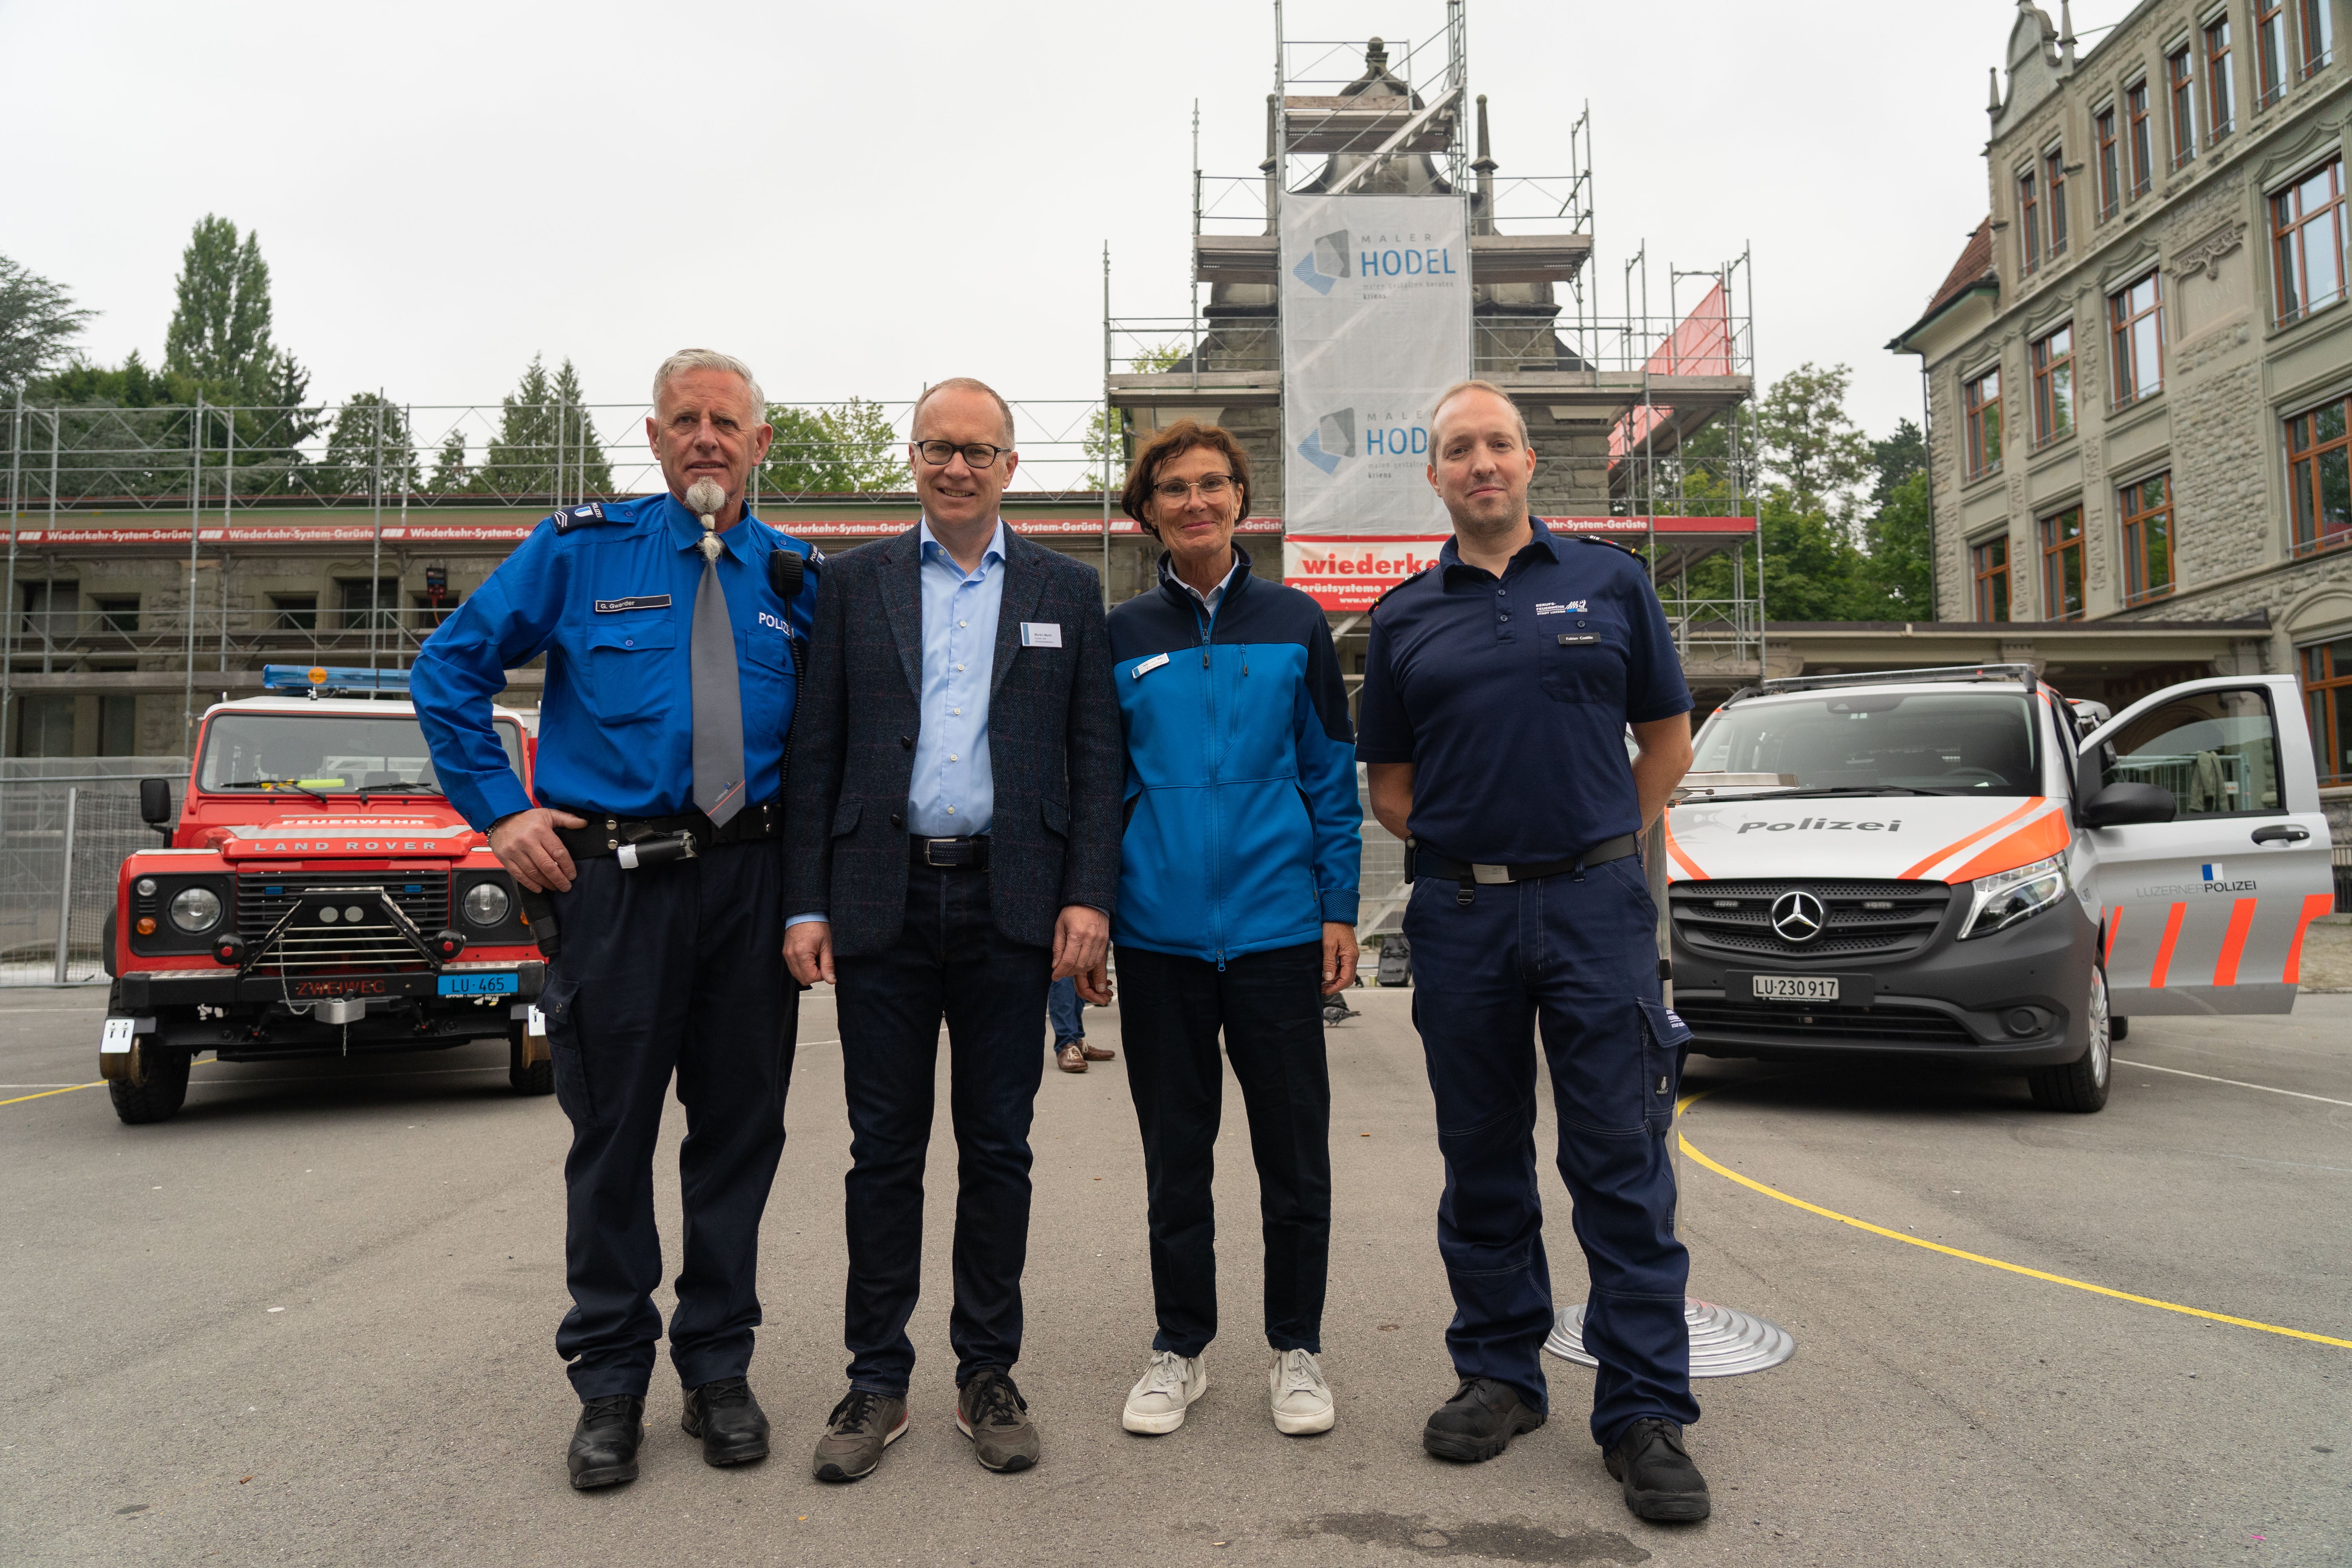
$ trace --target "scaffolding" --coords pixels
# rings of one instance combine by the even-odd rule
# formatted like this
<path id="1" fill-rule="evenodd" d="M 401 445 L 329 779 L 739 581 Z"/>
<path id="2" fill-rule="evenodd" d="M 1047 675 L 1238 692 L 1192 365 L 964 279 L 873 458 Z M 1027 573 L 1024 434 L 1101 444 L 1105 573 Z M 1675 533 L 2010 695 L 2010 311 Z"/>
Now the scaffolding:
<path id="1" fill-rule="evenodd" d="M 1506 174 L 1493 153 L 1486 99 L 1470 92 L 1465 0 L 1447 0 L 1442 26 L 1420 41 L 1291 39 L 1275 3 L 1275 90 L 1265 97 L 1265 157 L 1254 174 L 1212 174 L 1202 168 L 1198 109 L 1193 117 L 1192 308 L 1186 316 L 1114 317 L 1106 285 L 1104 387 L 1132 447 L 1137 433 L 1186 416 L 1224 424 L 1242 440 L 1260 475 L 1256 505 L 1281 510 L 1283 388 L 1276 234 L 1284 197 L 1356 191 L 1457 196 L 1465 204 L 1473 289 L 1470 374 L 1500 384 L 1522 408 L 1541 462 L 1530 504 L 1565 531 L 1598 533 L 1633 549 L 1647 562 L 1695 688 L 1727 690 L 1762 675 L 1767 654 L 1752 461 L 1738 411 L 1753 395 L 1752 279 L 1747 252 L 1699 270 L 1666 267 L 1663 302 L 1654 300 L 1645 245 L 1622 264 L 1614 311 L 1591 277 L 1595 210 L 1590 105 L 1567 127 L 1564 174 Z M 1361 637 L 1362 616 L 1333 611 L 1335 637 Z"/>
<path id="2" fill-rule="evenodd" d="M 455 553 L 507 552 L 543 514 L 563 507 L 657 492 L 665 482 L 643 436 L 647 405 L 397 405 L 381 395 L 308 406 L 114 405 L 28 403 L 22 395 L 0 413 L 0 473 L 8 530 L 0 568 L 0 746 L 15 752 L 24 679 L 144 671 L 140 690 L 167 664 L 182 696 L 181 745 L 192 735 L 201 694 L 272 658 L 402 668 L 455 605 L 443 572 L 427 563 L 424 592 L 404 586 L 414 565 Z M 751 484 L 754 510 L 839 501 L 841 513 L 912 502 L 905 460 L 913 402 L 770 405 L 778 437 Z M 1020 463 L 1010 502 L 1091 503 L 1106 476 L 1105 404 L 1093 398 L 1013 401 Z M 291 555 L 330 555 L 351 571 L 344 602 L 284 605 L 233 597 L 229 564 Z M 146 559 L 150 567 L 119 594 L 87 594 L 86 565 L 98 557 Z M 169 580 L 153 569 L 173 560 Z"/>

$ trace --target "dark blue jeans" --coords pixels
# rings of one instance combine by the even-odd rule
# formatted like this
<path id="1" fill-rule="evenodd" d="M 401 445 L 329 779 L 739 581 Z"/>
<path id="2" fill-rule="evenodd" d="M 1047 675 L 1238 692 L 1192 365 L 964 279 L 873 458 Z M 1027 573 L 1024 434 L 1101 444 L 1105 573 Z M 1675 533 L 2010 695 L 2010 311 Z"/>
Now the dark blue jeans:
<path id="1" fill-rule="evenodd" d="M 1158 1350 L 1198 1356 L 1217 1332 L 1213 1163 L 1223 1102 L 1223 1049 L 1242 1091 L 1260 1191 L 1265 1333 L 1273 1349 L 1318 1352 L 1328 1265 L 1331 1195 L 1328 1130 L 1330 1098 L 1319 994 L 1322 949 L 1319 942 L 1230 958 L 1224 964 L 1121 945 L 1118 954 L 1122 999 L 1121 1039 L 1145 1156 Z"/>
<path id="2" fill-rule="evenodd" d="M 1084 1040 L 1085 1033 L 1082 1018 L 1082 1003 L 1076 993 L 1075 977 L 1052 981 L 1047 994 L 1047 1013 L 1055 1049 L 1073 1040 Z"/>
<path id="3" fill-rule="evenodd" d="M 991 922 L 988 872 L 911 866 L 904 927 L 887 952 L 836 960 L 837 997 L 853 1164 L 845 1179 L 849 1270 L 844 1323 L 851 1387 L 903 1398 L 916 1357 L 906 1330 L 919 1294 L 925 1163 L 932 1125 L 938 1037 L 943 1017 L 950 1038 L 950 1110 L 959 1149 L 949 1339 L 958 1356 L 958 1384 L 987 1367 L 1010 1370 L 1018 1359 L 1023 1329 L 1021 1289 L 1031 1200 L 1029 1130 L 1044 1063 L 1036 1035 L 1052 969 L 1051 951 L 1008 939 Z"/>
<path id="4" fill-rule="evenodd" d="M 555 1339 L 580 1398 L 646 1393 L 663 1325 L 652 1298 L 663 1259 L 655 1215 L 652 1160 L 673 1076 L 688 1130 L 679 1150 L 684 1256 L 669 1331 L 670 1357 L 685 1387 L 746 1373 L 761 1312 L 755 1289 L 759 1227 L 784 1142 L 783 1110 L 794 1050 L 799 993 L 780 969 L 782 846 L 775 841 L 715 847 L 695 859 L 628 871 L 609 857 L 580 860 L 572 889 L 552 895 L 565 941 L 541 995 L 559 1101 L 574 1129 L 566 1165 L 567 1275 L 573 1303 Z"/>
<path id="5" fill-rule="evenodd" d="M 1591 1276 L 1583 1342 L 1599 1362 L 1591 1430 L 1605 1447 L 1635 1419 L 1653 1415 L 1687 1426 L 1700 1415 L 1689 1387 L 1685 1300 L 1688 1255 L 1671 1229 L 1675 1194 L 1666 1147 L 1686 1029 L 1660 1004 L 1653 909 L 1638 859 L 1627 858 L 1572 876 L 1475 887 L 1472 904 L 1460 906 L 1454 881 L 1417 881 L 1403 924 L 1414 962 L 1413 1016 L 1423 1044 L 1447 1177 L 1438 1213 L 1439 1243 L 1458 1310 L 1446 1336 L 1458 1375 L 1508 1382 L 1540 1410 L 1548 1399 L 1538 1351 L 1555 1319 L 1536 1171 L 1534 1032 L 1538 1022 L 1559 1121 L 1558 1167 L 1573 1201 L 1572 1221 Z"/>

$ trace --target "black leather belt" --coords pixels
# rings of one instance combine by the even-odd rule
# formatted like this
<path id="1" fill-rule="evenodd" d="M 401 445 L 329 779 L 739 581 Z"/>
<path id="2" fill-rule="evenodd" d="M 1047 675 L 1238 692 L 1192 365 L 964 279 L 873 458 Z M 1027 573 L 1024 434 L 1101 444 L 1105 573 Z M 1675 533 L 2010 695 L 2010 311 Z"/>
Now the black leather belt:
<path id="1" fill-rule="evenodd" d="M 1457 901 L 1470 903 L 1475 885 L 1525 882 L 1555 876 L 1580 874 L 1584 868 L 1635 856 L 1639 847 L 1636 835 L 1621 835 L 1592 846 L 1577 858 L 1534 864 L 1510 865 L 1455 861 L 1409 844 L 1407 881 L 1421 878 L 1453 880 L 1462 885 Z"/>
<path id="2" fill-rule="evenodd" d="M 555 807 L 587 819 L 587 826 L 577 829 L 556 826 L 556 834 L 574 860 L 616 855 L 623 847 L 683 837 L 692 839 L 698 853 L 718 846 L 776 838 L 781 833 L 784 816 L 781 797 L 743 808 L 722 826 L 715 826 L 699 808 L 680 815 L 650 818 L 629 818 L 573 807 Z"/>
<path id="3" fill-rule="evenodd" d="M 911 835 L 908 842 L 911 863 L 937 868 L 950 868 L 983 871 L 989 868 L 991 843 L 989 835 L 976 837 L 931 838 Z"/>

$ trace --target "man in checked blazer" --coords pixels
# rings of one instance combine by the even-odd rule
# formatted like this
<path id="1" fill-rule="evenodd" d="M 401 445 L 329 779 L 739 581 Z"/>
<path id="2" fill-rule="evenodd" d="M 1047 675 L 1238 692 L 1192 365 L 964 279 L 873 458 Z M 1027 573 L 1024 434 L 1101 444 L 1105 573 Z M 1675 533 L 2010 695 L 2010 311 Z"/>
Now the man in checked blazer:
<path id="1" fill-rule="evenodd" d="M 924 516 L 916 529 L 835 557 L 822 576 L 786 786 L 786 963 L 800 982 L 835 984 L 854 1164 L 846 1179 L 848 1394 L 834 1408 L 813 1463 L 817 1479 L 846 1482 L 868 1474 L 906 1425 L 914 1349 L 905 1331 L 919 1291 L 924 1163 L 932 1122 L 937 1039 L 943 1016 L 950 1034 L 951 1109 L 960 1152 L 950 1339 L 958 1357 L 958 1424 L 988 1469 L 1023 1471 L 1038 1460 L 1039 1436 L 1011 1375 L 1022 1338 L 1021 1286 L 1031 1200 L 1029 1129 L 1043 1068 L 1042 1023 L 1050 980 L 1073 975 L 1087 999 L 1108 1003 L 1107 942 L 1119 866 L 1118 826 L 1125 764 L 1098 579 L 1092 569 L 1006 530 L 997 503 L 1018 462 L 1010 409 L 983 383 L 958 377 L 929 387 L 915 410 L 908 454 Z"/>

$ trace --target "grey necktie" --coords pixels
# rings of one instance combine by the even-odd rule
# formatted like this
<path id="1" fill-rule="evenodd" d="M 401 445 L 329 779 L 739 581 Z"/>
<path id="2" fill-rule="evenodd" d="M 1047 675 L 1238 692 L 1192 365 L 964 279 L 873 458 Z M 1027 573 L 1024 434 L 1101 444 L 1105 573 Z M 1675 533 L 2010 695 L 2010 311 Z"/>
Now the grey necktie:
<path id="1" fill-rule="evenodd" d="M 723 545 L 704 517 L 706 532 L 699 545 L 706 562 L 696 600 L 690 638 L 694 803 L 717 826 L 724 826 L 744 805 L 745 774 L 739 670 L 730 618 L 715 563 Z"/>

